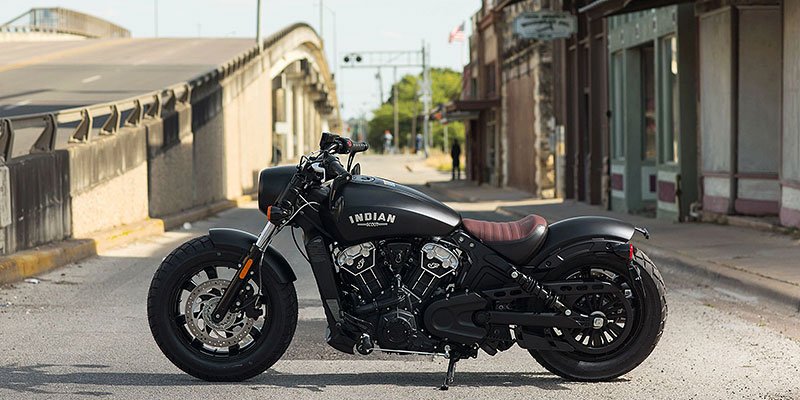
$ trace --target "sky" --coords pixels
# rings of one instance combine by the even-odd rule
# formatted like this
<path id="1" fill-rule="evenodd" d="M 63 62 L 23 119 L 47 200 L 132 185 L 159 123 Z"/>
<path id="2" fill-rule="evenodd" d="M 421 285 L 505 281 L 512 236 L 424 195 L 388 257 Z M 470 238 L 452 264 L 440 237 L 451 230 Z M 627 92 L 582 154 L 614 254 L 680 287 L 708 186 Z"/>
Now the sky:
<path id="1" fill-rule="evenodd" d="M 465 21 L 480 7 L 480 0 L 323 0 L 323 36 L 329 63 L 334 68 L 333 56 L 336 49 L 339 61 L 348 52 L 379 50 L 418 50 L 423 40 L 430 44 L 432 65 L 436 67 L 449 67 L 460 71 L 468 58 L 466 43 L 448 43 L 448 36 L 451 30 Z M 256 0 L 6 0 L 0 0 L 0 23 L 5 22 L 34 7 L 65 7 L 100 17 L 129 29 L 134 37 L 153 37 L 155 33 L 155 10 L 158 6 L 158 37 L 255 37 L 256 25 Z M 379 91 L 374 69 L 340 69 L 336 77 L 343 118 L 348 118 L 367 113 L 379 105 Z M 319 0 L 262 0 L 262 34 L 266 36 L 294 22 L 306 22 L 319 31 Z M 384 97 L 390 94 L 392 74 L 391 69 L 383 69 Z M 408 73 L 420 73 L 419 69 L 398 69 L 398 76 Z M 466 23 L 467 35 L 470 26 Z"/>

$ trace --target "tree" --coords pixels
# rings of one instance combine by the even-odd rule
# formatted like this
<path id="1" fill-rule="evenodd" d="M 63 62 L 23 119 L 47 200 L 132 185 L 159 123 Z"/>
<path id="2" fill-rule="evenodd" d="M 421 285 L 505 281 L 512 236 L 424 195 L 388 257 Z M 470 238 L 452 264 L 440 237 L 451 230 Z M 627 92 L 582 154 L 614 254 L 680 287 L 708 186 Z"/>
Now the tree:
<path id="1" fill-rule="evenodd" d="M 418 95 L 422 74 L 416 75 L 406 74 L 397 84 L 398 97 L 399 143 L 401 147 L 413 146 L 412 128 L 414 116 L 419 117 L 416 129 L 418 133 L 422 132 L 423 105 Z M 461 74 L 451 69 L 431 68 L 432 100 L 432 105 L 444 104 L 459 98 L 461 90 Z M 383 149 L 383 134 L 385 130 L 393 130 L 394 121 L 393 106 L 393 97 L 390 96 L 383 104 L 372 112 L 372 118 L 369 122 L 368 133 L 368 140 L 372 148 Z M 464 129 L 462 122 L 451 122 L 448 126 L 448 134 L 450 139 L 457 138 L 463 143 Z M 434 146 L 441 146 L 443 139 L 443 125 L 435 121 L 431 121 L 431 130 Z M 397 131 L 392 133 L 398 135 Z"/>

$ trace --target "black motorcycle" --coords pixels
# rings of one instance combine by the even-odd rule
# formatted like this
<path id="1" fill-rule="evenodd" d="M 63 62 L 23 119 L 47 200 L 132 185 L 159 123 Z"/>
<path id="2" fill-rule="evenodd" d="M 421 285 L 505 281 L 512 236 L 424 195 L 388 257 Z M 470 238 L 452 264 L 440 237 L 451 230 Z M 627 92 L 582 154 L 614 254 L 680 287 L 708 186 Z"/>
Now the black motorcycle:
<path id="1" fill-rule="evenodd" d="M 368 354 L 374 351 L 442 356 L 450 360 L 442 390 L 453 382 L 456 361 L 477 356 L 479 348 L 491 356 L 515 345 L 528 350 L 535 360 L 551 372 L 565 378 L 583 381 L 608 380 L 629 372 L 649 356 L 661 336 L 667 314 L 664 280 L 647 256 L 629 242 L 636 231 L 649 238 L 647 231 L 614 219 L 599 217 L 577 217 L 549 224 L 536 214 L 514 222 L 501 223 L 464 219 L 451 208 L 416 190 L 384 179 L 360 174 L 360 165 L 353 165 L 354 154 L 367 150 L 367 144 L 323 132 L 319 152 L 301 158 L 299 165 L 272 167 L 260 172 L 257 204 L 269 221 L 258 236 L 234 229 L 210 229 L 209 234 L 184 243 L 165 258 L 155 274 L 148 295 L 149 324 L 156 342 L 168 359 L 188 374 L 207 381 L 239 381 L 259 375 L 280 359 L 292 340 L 299 314 L 291 264 L 269 243 L 286 226 L 301 230 L 305 251 L 298 249 L 311 265 L 328 323 L 326 342 L 340 352 Z M 349 155 L 345 169 L 337 154 Z"/>

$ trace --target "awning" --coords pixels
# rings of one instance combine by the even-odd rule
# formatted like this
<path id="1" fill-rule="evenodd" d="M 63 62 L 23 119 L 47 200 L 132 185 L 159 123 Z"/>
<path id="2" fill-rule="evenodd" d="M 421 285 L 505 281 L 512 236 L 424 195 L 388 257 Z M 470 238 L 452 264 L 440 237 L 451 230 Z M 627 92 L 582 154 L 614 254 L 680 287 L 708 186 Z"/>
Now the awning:
<path id="1" fill-rule="evenodd" d="M 448 114 L 457 111 L 480 111 L 495 107 L 500 107 L 500 99 L 489 99 L 487 100 L 456 100 L 450 103 L 448 103 L 446 107 Z"/>
<path id="2" fill-rule="evenodd" d="M 470 120 L 477 120 L 479 117 L 479 112 L 459 111 L 453 112 L 448 112 L 443 119 L 447 122 L 459 121 Z"/>
<path id="3" fill-rule="evenodd" d="M 591 13 L 600 16 L 605 17 L 656 8 L 682 3 L 694 2 L 696 0 L 595 0 L 587 5 L 578 9 L 578 13 Z"/>

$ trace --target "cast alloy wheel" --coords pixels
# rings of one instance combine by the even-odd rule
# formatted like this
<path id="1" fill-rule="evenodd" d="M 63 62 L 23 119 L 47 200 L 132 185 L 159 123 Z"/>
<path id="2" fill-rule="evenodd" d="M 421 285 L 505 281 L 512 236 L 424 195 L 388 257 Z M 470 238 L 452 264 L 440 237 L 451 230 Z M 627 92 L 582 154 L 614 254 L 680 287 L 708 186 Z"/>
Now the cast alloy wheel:
<path id="1" fill-rule="evenodd" d="M 202 265 L 195 274 L 187 277 L 186 281 L 177 291 L 175 298 L 176 323 L 181 327 L 184 337 L 195 350 L 211 355 L 234 355 L 251 347 L 260 336 L 268 322 L 269 309 L 266 296 L 264 301 L 252 306 L 261 313 L 262 317 L 252 318 L 247 315 L 244 309 L 232 310 L 218 324 L 213 321 L 211 314 L 227 288 L 231 279 L 236 272 L 236 265 L 215 265 Z M 244 288 L 247 293 L 258 293 L 258 286 L 254 280 L 249 280 Z M 241 307 L 241 302 L 237 299 L 237 304 Z M 253 298 L 253 301 L 262 299 Z"/>

